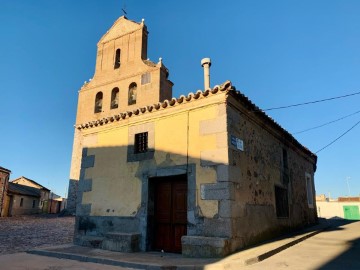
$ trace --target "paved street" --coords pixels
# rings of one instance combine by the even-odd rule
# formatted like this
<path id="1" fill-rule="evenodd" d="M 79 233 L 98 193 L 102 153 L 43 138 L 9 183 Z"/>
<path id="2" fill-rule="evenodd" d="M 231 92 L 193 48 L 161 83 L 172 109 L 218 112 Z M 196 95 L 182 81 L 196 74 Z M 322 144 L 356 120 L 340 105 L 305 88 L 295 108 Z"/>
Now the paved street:
<path id="1" fill-rule="evenodd" d="M 0 250 L 2 254 L 0 256 L 0 269 L 19 270 L 63 270 L 67 269 L 74 270 L 86 269 L 95 270 L 99 269 L 110 270 L 130 269 L 117 266 L 106 265 L 65 259 L 61 259 L 24 253 L 23 251 L 37 247 L 43 247 L 49 245 L 58 245 L 67 243 L 71 243 L 73 231 L 74 221 L 74 217 L 66 217 L 58 218 L 54 216 L 35 216 L 29 217 L 4 218 L 0 219 Z M 351 270 L 360 269 L 360 222 L 335 221 L 334 227 L 309 238 L 261 262 L 252 265 L 246 266 L 236 263 L 229 265 L 221 264 L 221 260 L 214 266 L 204 267 L 212 270 L 225 269 L 229 270 L 242 269 L 248 270 L 287 269 L 325 270 L 330 269 L 344 269 Z M 139 263 L 144 258 L 139 255 Z M 102 253 L 98 251 L 100 258 L 102 258 Z M 151 264 L 149 260 L 146 264 Z M 136 256 L 135 252 L 131 255 Z"/>
<path id="2" fill-rule="evenodd" d="M 0 217 L 0 254 L 6 254 L 26 251 L 36 247 L 42 247 L 48 245 L 56 245 L 70 243 L 72 242 L 75 217 L 57 217 L 57 215 L 34 215 L 32 216 L 6 217 Z"/>
<path id="3" fill-rule="evenodd" d="M 50 257 L 34 255 L 25 253 L 18 253 L 12 254 L 0 255 L 0 269 L 5 270 L 86 270 L 124 270 L 130 268 L 124 268 L 116 266 L 112 266 L 106 265 L 87 262 L 81 262 L 73 260 L 59 259 Z"/>
<path id="4" fill-rule="evenodd" d="M 351 270 L 360 269 L 360 222 L 359 221 L 334 228 L 316 235 L 306 240 L 259 263 L 245 267 L 249 270 L 284 269 L 289 269 L 294 270 L 299 269 L 314 270 L 343 269 Z"/>
<path id="5" fill-rule="evenodd" d="M 34 216 L 6 217 L 0 218 L 0 269 L 13 270 L 78 270 L 82 269 L 97 270 L 116 270 L 127 269 L 118 267 L 78 261 L 53 258 L 49 257 L 33 255 L 24 253 L 27 250 L 40 247 L 57 245 L 71 243 L 73 236 L 75 217 L 58 217 L 55 215 L 36 215 Z"/>

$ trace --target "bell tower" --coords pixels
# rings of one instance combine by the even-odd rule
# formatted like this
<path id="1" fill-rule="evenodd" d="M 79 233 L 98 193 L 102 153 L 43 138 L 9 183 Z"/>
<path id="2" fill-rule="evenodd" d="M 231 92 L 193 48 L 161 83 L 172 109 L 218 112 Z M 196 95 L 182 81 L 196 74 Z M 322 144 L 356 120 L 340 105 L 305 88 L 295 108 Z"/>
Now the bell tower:
<path id="1" fill-rule="evenodd" d="M 139 23 L 129 20 L 125 16 L 121 16 L 103 36 L 97 44 L 97 51 L 95 73 L 93 78 L 89 82 L 85 82 L 79 92 L 79 99 L 76 124 L 87 122 L 111 116 L 122 112 L 131 111 L 135 109 L 147 106 L 172 97 L 172 88 L 173 84 L 168 78 L 169 73 L 167 69 L 163 64 L 161 59 L 156 63 L 147 59 L 147 47 L 148 33 L 147 28 L 143 20 Z"/>

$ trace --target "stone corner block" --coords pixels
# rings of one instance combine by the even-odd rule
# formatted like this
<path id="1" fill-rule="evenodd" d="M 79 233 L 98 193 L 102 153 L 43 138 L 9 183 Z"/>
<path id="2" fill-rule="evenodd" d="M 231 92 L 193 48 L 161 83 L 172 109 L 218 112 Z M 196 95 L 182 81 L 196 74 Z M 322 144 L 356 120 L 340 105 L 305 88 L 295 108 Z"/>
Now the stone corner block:
<path id="1" fill-rule="evenodd" d="M 224 182 L 229 181 L 229 165 L 219 165 L 216 167 L 217 181 L 220 182 Z"/>
<path id="2" fill-rule="evenodd" d="M 110 232 L 105 235 L 105 238 L 102 244 L 102 249 L 113 251 L 124 252 L 136 252 L 140 250 L 139 246 L 140 242 L 141 234 L 139 233 L 130 233 L 114 232 Z"/>
<path id="3" fill-rule="evenodd" d="M 91 204 L 78 204 L 76 208 L 76 216 L 89 216 L 91 212 Z"/>
<path id="4" fill-rule="evenodd" d="M 216 257 L 219 258 L 224 257 L 230 254 L 231 250 L 231 240 L 227 238 L 214 237 L 194 236 L 183 236 L 181 240 L 182 242 L 182 254 L 187 257 L 195 257 L 212 258 Z"/>
<path id="5" fill-rule="evenodd" d="M 79 181 L 79 191 L 82 192 L 87 192 L 92 191 L 92 179 L 84 179 Z"/>
<path id="6" fill-rule="evenodd" d="M 201 136 L 207 135 L 225 132 L 227 131 L 227 119 L 226 114 L 224 114 L 218 117 L 218 118 L 200 121 L 199 132 Z"/>
<path id="7" fill-rule="evenodd" d="M 220 183 L 208 184 L 201 184 L 200 187 L 200 191 L 201 199 L 204 200 L 234 200 L 235 196 L 235 193 L 234 184 L 230 182 L 218 182 Z"/>
<path id="8" fill-rule="evenodd" d="M 89 155 L 91 156 L 85 156 L 82 158 L 81 167 L 82 168 L 86 168 L 84 169 L 94 167 L 95 157 L 94 155 Z"/>

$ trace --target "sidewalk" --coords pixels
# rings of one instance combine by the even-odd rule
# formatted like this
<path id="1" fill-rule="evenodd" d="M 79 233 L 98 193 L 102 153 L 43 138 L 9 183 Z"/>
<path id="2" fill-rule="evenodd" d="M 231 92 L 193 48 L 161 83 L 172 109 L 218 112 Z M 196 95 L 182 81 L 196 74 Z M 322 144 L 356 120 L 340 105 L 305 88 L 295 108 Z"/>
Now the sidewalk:
<path id="1" fill-rule="evenodd" d="M 319 224 L 294 233 L 289 234 L 280 238 L 240 251 L 222 259 L 186 258 L 179 254 L 152 252 L 122 253 L 73 245 L 65 245 L 31 250 L 27 252 L 33 254 L 73 260 L 111 265 L 131 268 L 151 270 L 160 269 L 181 269 L 185 270 L 192 269 L 203 269 L 207 270 L 220 269 L 238 269 L 241 267 L 261 261 L 310 237 L 330 227 L 338 225 L 339 221 L 322 220 Z"/>

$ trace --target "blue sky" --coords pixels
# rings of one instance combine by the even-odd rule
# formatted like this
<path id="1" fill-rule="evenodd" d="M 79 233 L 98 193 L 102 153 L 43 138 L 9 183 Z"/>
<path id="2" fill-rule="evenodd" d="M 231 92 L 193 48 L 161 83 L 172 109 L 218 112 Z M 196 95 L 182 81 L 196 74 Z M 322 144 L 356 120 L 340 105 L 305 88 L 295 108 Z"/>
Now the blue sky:
<path id="1" fill-rule="evenodd" d="M 203 88 L 203 72 L 199 62 L 203 57 L 212 57 L 211 86 L 228 80 L 262 109 L 344 95 L 360 91 L 360 1 L 305 0 L 299 1 L 259 1 L 255 0 L 241 1 L 187 1 L 144 1 L 126 0 L 125 4 L 129 19 L 140 21 L 144 18 L 149 31 L 148 57 L 156 62 L 160 56 L 170 71 L 170 79 L 174 82 L 173 95 L 177 96 Z M 0 0 L 0 50 L 2 54 L 0 62 L 0 98 L 1 102 L 0 165 L 12 170 L 12 179 L 24 175 L 52 189 L 60 195 L 64 195 L 68 184 L 78 91 L 85 80 L 92 78 L 95 66 L 96 43 L 122 13 L 124 1 L 116 0 L 63 0 L 59 1 L 51 0 Z M 350 195 L 360 195 L 359 146 L 360 124 L 341 139 L 318 154 L 318 167 L 315 177 L 317 194 L 330 193 L 332 197 L 348 195 L 346 178 L 349 177 Z M 360 110 L 360 94 L 350 97 L 311 105 L 266 112 L 291 133 L 328 122 Z M 314 152 L 325 146 L 360 120 L 360 114 L 356 114 L 341 121 L 315 130 L 295 135 L 297 140 Z"/>

